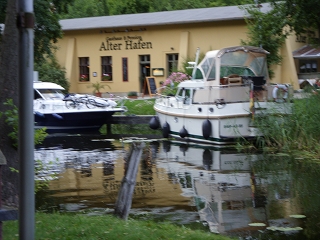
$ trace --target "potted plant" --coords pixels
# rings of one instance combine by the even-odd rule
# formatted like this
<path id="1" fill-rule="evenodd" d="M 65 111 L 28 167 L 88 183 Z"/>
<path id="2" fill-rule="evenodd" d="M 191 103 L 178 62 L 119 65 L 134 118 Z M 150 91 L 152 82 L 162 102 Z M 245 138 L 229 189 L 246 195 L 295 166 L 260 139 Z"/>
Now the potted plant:
<path id="1" fill-rule="evenodd" d="M 130 93 L 129 91 L 127 95 L 128 97 L 129 98 L 136 99 L 138 97 L 138 93 L 135 91 L 130 91 Z"/>
<path id="2" fill-rule="evenodd" d="M 110 89 L 111 89 L 109 85 L 105 85 L 104 85 L 99 82 L 94 82 L 96 83 L 92 83 L 90 87 L 89 85 L 89 87 L 93 88 L 93 94 L 98 97 L 101 97 L 102 95 L 101 91 L 100 90 L 105 88 L 105 86 L 106 86 Z"/>

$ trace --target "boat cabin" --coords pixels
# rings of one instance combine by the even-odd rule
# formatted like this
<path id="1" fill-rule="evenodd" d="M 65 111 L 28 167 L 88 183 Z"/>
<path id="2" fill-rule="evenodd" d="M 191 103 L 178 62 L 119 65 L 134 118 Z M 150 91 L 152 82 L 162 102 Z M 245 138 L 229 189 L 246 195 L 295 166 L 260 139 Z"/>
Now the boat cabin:
<path id="1" fill-rule="evenodd" d="M 46 100 L 53 99 L 64 99 L 65 96 L 62 91 L 64 90 L 64 88 L 57 84 L 49 82 L 45 82 L 37 81 L 33 83 L 34 89 L 34 100 L 37 99 L 42 99 Z"/>
<path id="2" fill-rule="evenodd" d="M 199 104 L 222 102 L 244 102 L 248 101 L 249 91 L 253 90 L 255 98 L 261 101 L 267 99 L 267 92 L 268 88 L 265 83 L 269 82 L 266 58 L 268 52 L 261 48 L 245 46 L 240 46 L 220 50 L 210 51 L 206 54 L 204 58 L 196 68 L 194 75 L 190 81 L 186 81 L 179 84 L 179 88 L 176 97 L 183 99 L 185 104 Z"/>

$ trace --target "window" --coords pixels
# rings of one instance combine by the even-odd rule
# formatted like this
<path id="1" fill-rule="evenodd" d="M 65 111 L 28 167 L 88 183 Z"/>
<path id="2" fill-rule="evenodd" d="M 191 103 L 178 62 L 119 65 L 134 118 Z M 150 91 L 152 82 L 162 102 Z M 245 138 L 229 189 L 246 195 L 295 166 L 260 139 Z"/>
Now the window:
<path id="1" fill-rule="evenodd" d="M 139 58 L 140 62 L 140 66 L 141 70 L 140 74 L 143 78 L 144 80 L 146 76 L 147 77 L 150 76 L 150 55 L 140 55 Z"/>
<path id="2" fill-rule="evenodd" d="M 167 72 L 168 76 L 173 72 L 178 70 L 178 54 L 167 54 Z"/>
<path id="3" fill-rule="evenodd" d="M 128 80 L 128 59 L 126 58 L 122 58 L 122 69 L 123 81 L 127 82 Z"/>
<path id="4" fill-rule="evenodd" d="M 80 57 L 79 60 L 79 74 L 80 72 L 79 81 L 82 82 L 86 82 L 90 81 L 89 63 L 89 57 Z"/>
<path id="5" fill-rule="evenodd" d="M 101 58 L 101 80 L 104 81 L 112 81 L 112 57 L 110 56 L 104 56 L 102 57 Z"/>
<path id="6" fill-rule="evenodd" d="M 307 59 L 305 60 L 300 60 L 299 63 L 299 69 L 300 73 L 310 73 L 317 72 L 317 61 L 315 60 Z"/>

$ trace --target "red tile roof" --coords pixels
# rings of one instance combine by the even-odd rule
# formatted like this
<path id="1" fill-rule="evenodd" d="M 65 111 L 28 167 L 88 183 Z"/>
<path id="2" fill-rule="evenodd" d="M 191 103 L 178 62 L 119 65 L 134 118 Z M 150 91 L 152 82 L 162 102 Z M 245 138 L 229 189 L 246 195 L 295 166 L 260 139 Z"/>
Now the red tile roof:
<path id="1" fill-rule="evenodd" d="M 296 58 L 320 58 L 320 48 L 313 48 L 315 47 L 308 45 L 306 45 L 301 48 L 297 50 L 293 51 L 293 57 Z"/>

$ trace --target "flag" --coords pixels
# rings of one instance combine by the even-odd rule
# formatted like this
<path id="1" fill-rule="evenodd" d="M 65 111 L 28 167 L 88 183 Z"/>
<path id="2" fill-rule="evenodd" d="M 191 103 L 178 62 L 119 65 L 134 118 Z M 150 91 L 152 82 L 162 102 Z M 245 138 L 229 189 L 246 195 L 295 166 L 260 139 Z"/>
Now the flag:
<path id="1" fill-rule="evenodd" d="M 254 106 L 254 101 L 253 86 L 250 91 L 250 103 L 249 107 L 252 117 L 252 121 L 254 118 L 254 109 L 255 111 Z"/>

